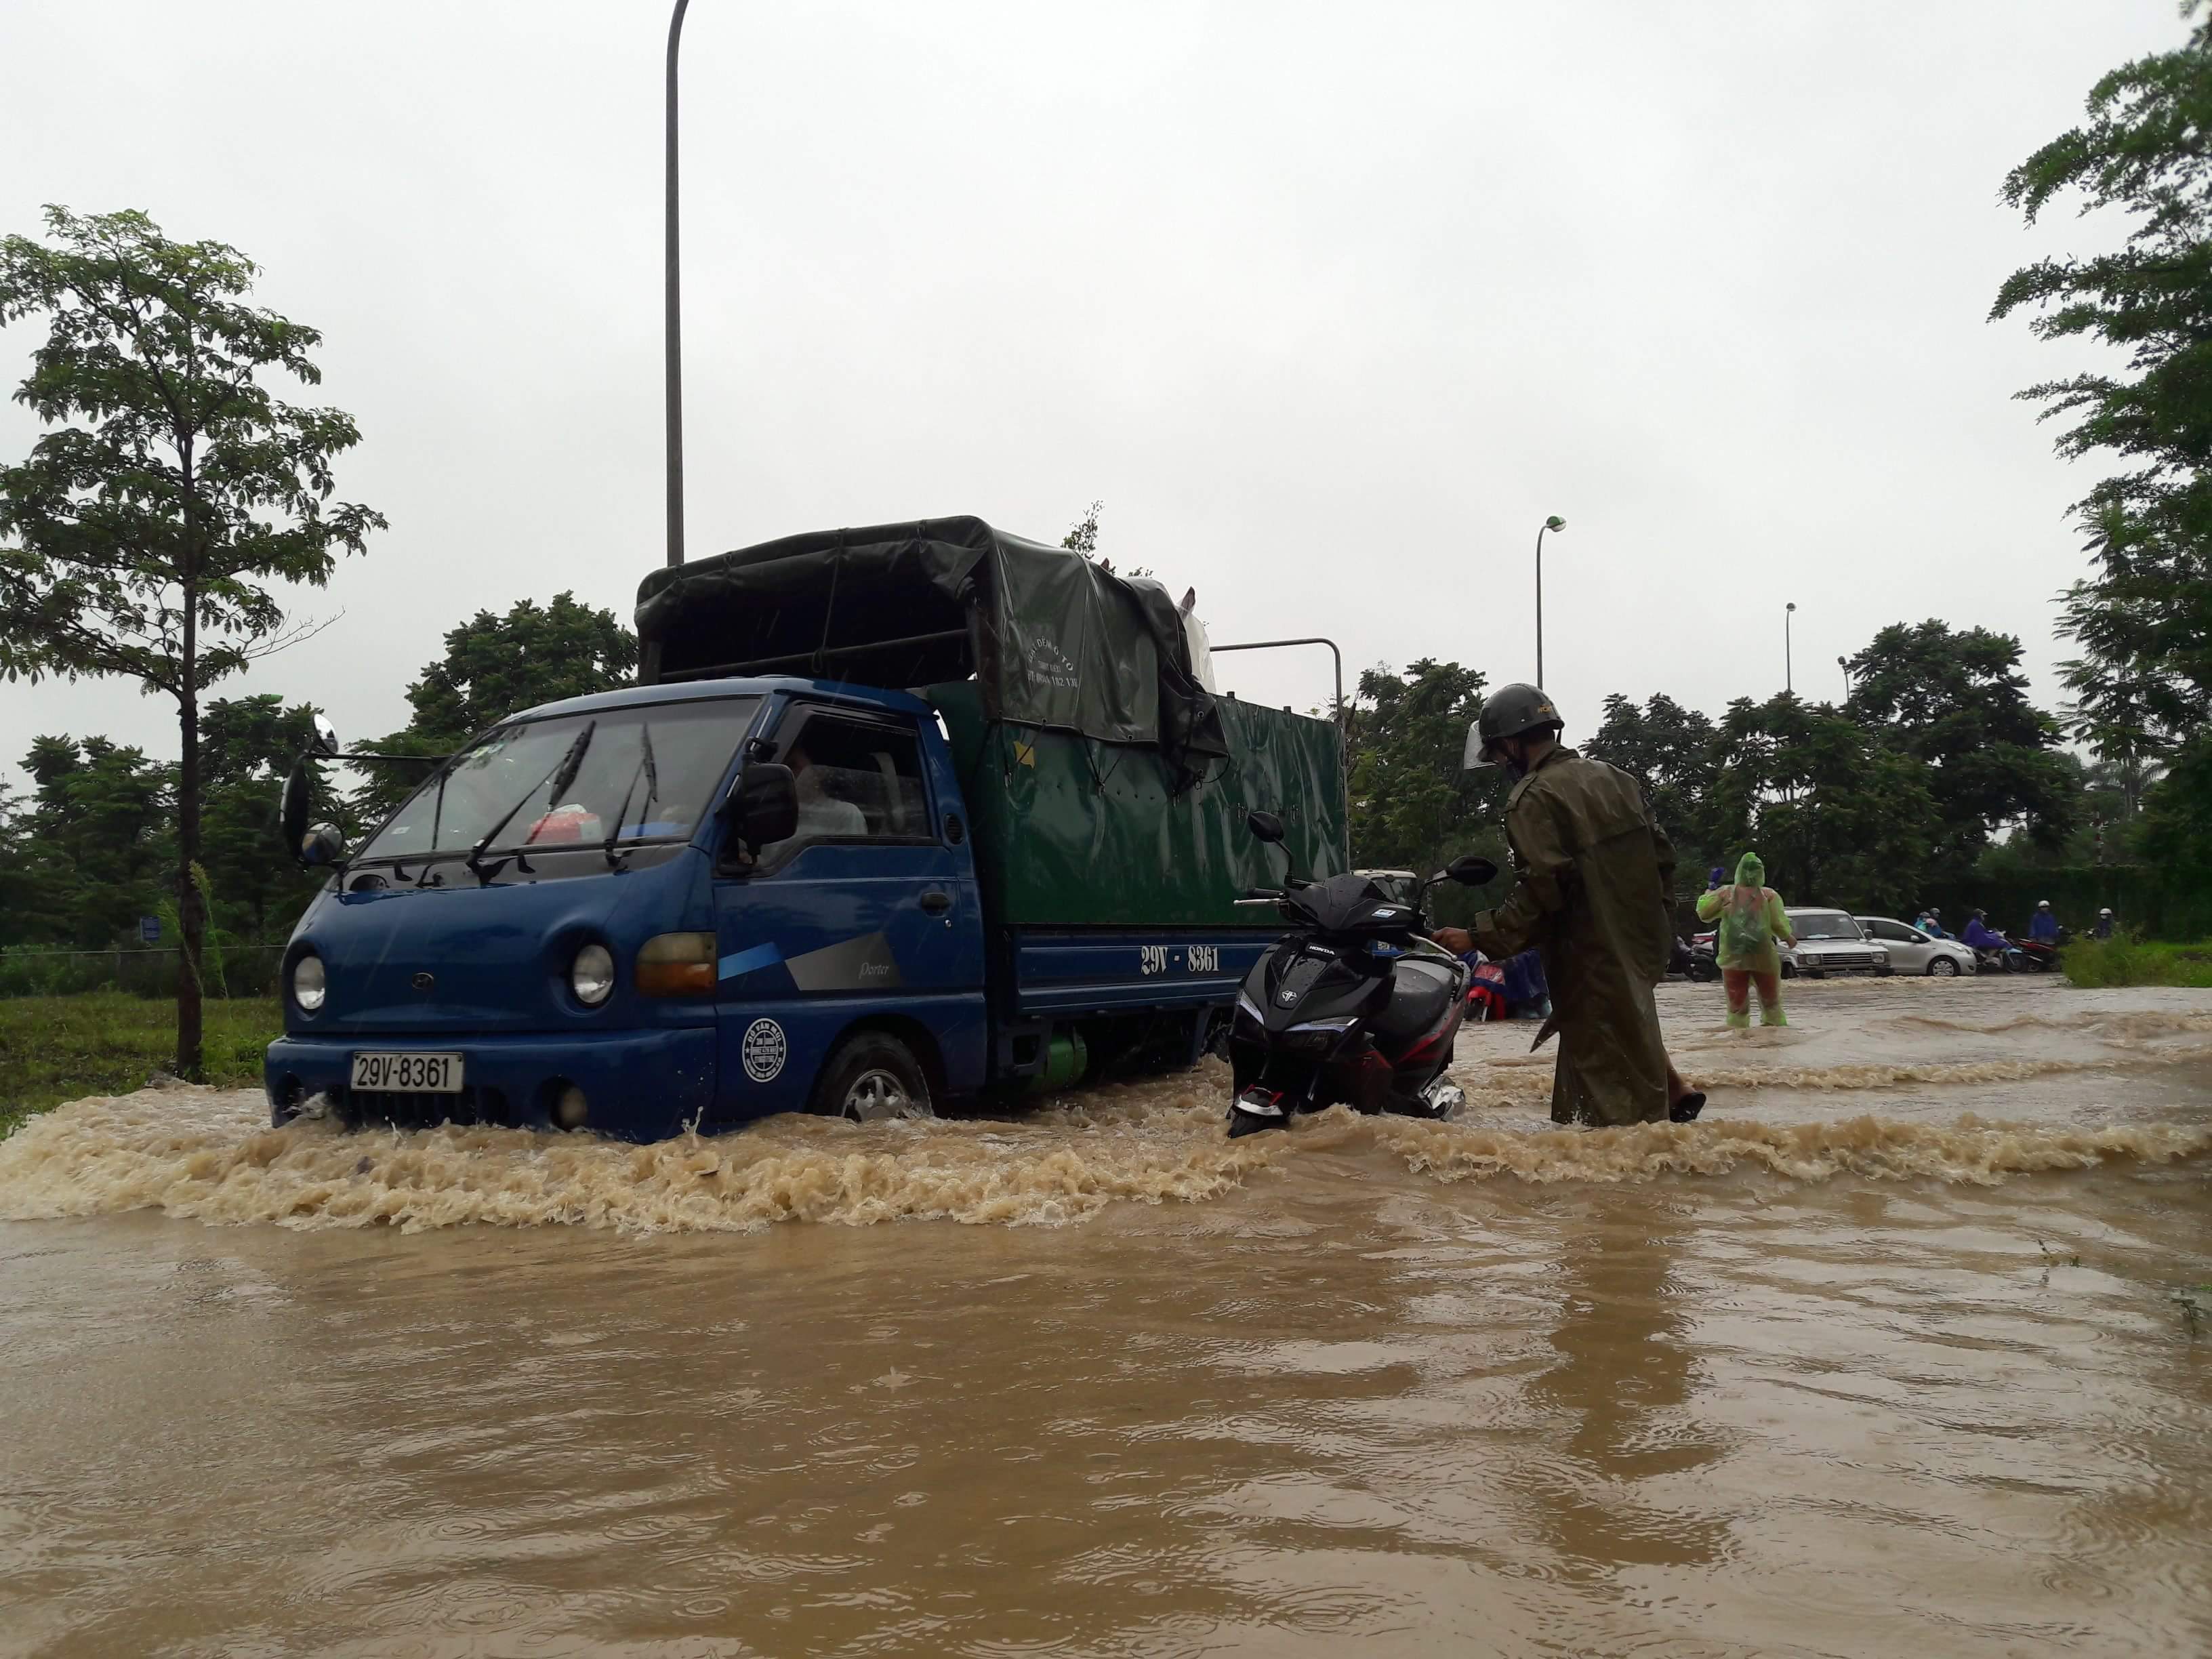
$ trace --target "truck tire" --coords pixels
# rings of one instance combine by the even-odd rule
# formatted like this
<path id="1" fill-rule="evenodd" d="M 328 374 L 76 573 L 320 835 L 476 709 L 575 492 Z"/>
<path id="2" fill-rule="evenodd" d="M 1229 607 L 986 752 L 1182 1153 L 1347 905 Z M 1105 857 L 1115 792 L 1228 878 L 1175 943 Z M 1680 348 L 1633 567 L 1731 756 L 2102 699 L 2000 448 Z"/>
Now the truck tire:
<path id="1" fill-rule="evenodd" d="M 833 1054 L 818 1080 L 811 1108 L 817 1113 L 860 1123 L 935 1116 L 926 1073 L 911 1050 L 897 1038 L 882 1031 L 862 1031 L 845 1040 Z"/>

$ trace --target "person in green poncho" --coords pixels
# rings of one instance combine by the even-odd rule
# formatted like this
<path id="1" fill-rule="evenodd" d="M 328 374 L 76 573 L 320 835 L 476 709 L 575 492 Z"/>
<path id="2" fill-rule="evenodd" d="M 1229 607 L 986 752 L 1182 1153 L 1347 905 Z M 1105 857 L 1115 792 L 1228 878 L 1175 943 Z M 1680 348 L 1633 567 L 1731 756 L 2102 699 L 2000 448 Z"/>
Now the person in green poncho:
<path id="1" fill-rule="evenodd" d="M 1733 1029 L 1747 1029 L 1750 989 L 1756 982 L 1761 1007 L 1761 1024 L 1771 1027 L 1788 1024 L 1781 1003 L 1778 938 L 1795 944 L 1795 935 L 1780 896 L 1765 885 L 1764 863 L 1754 852 L 1741 856 L 1733 885 L 1708 890 L 1697 900 L 1697 913 L 1701 920 L 1717 920 L 1716 958 L 1722 973 L 1729 1008 L 1727 1024 Z"/>

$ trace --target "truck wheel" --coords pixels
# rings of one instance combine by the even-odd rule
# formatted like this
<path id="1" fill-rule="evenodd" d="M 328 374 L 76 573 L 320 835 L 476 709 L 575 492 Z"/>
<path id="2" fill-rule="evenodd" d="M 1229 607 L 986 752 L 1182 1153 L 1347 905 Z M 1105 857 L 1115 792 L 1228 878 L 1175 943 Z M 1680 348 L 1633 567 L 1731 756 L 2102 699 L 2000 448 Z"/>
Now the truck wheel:
<path id="1" fill-rule="evenodd" d="M 879 1031 L 865 1031 L 848 1039 L 835 1053 L 818 1082 L 812 1107 L 816 1112 L 858 1122 L 935 1117 L 926 1074 L 910 1049 L 901 1040 Z"/>

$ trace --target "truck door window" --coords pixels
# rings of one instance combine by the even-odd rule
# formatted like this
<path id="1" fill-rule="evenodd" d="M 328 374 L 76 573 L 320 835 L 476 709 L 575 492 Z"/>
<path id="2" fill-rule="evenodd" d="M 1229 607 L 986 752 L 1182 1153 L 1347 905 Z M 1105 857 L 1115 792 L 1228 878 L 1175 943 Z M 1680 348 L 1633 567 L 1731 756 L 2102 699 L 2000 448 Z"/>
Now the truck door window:
<path id="1" fill-rule="evenodd" d="M 762 865 L 776 865 L 806 845 L 819 842 L 933 842 L 915 731 L 908 726 L 811 714 L 782 743 L 777 757 L 793 770 L 799 805 L 798 832 L 789 841 L 763 848 Z"/>

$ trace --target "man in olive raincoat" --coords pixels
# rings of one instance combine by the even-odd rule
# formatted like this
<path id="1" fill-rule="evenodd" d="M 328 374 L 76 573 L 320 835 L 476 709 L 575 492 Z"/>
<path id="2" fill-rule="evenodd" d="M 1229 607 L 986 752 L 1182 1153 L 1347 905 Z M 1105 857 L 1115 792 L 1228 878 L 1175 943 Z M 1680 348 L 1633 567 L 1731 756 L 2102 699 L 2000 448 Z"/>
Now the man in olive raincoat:
<path id="1" fill-rule="evenodd" d="M 1705 1099 L 1676 1074 L 1663 1048 L 1654 994 L 1669 959 L 1674 849 L 1649 813 L 1633 776 L 1558 744 L 1563 723 L 1547 695 L 1535 686 L 1511 684 L 1487 698 L 1471 739 L 1468 765 L 1504 763 L 1518 780 L 1508 798 L 1504 823 L 1519 878 L 1503 905 L 1481 914 L 1463 937 L 1488 956 L 1500 960 L 1535 944 L 1550 984 L 1553 1011 L 1535 1041 L 1560 1035 L 1551 1115 L 1555 1121 L 1619 1126 L 1692 1117 Z M 1443 929 L 1439 940 L 1456 949 L 1461 930 Z"/>

